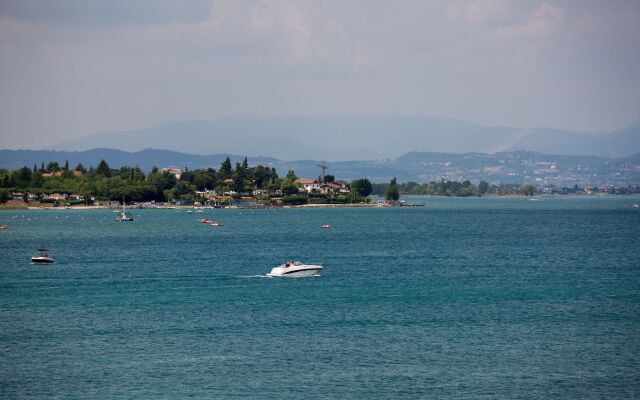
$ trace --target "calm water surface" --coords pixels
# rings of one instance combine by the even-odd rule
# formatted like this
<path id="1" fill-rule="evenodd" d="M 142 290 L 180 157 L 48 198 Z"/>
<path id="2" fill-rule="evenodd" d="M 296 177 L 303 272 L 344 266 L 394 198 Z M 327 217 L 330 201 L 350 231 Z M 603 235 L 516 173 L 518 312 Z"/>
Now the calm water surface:
<path id="1" fill-rule="evenodd" d="M 630 207 L 639 197 L 504 199 L 424 199 L 425 208 L 353 209 L 208 210 L 204 215 L 174 210 L 133 210 L 135 223 L 117 223 L 111 211 L 0 211 L 0 222 L 12 226 L 0 234 L 0 399 L 37 398 L 275 398 L 640 398 L 640 209 Z M 322 277 L 303 279 L 270 279 L 263 276 L 274 265 L 291 258 L 325 265 Z M 28 261 L 34 247 L 50 246 L 57 263 L 52 266 L 31 266 Z M 217 229 L 195 221 L 202 216 L 222 221 L 226 226 Z M 319 228 L 328 222 L 333 229 Z"/>

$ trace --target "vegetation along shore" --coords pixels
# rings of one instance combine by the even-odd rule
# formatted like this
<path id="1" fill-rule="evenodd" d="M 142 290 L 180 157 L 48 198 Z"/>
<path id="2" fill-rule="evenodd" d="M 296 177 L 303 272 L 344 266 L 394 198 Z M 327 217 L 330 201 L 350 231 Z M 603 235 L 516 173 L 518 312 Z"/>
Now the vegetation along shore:
<path id="1" fill-rule="evenodd" d="M 326 173 L 326 164 L 319 165 L 321 173 L 317 178 L 301 178 L 291 169 L 281 178 L 273 167 L 261 165 L 249 166 L 246 160 L 233 166 L 228 156 L 217 169 L 212 168 L 200 169 L 159 168 L 155 167 L 146 175 L 139 167 L 122 167 L 114 170 L 104 159 L 95 167 L 86 168 L 81 163 L 72 168 L 67 163 L 61 166 L 56 161 L 10 170 L 0 168 L 0 206 L 7 208 L 82 207 L 104 207 L 117 206 L 120 202 L 145 204 L 156 206 L 182 206 L 205 205 L 220 207 L 233 204 L 241 206 L 284 206 L 407 205 L 399 200 L 401 195 L 420 195 L 464 197 L 473 196 L 531 196 L 537 194 L 586 194 L 601 193 L 624 194 L 640 193 L 640 186 L 621 188 L 582 188 L 577 186 L 566 188 L 553 188 L 514 184 L 491 184 L 485 181 L 478 182 L 441 180 L 422 184 L 414 182 L 398 183 L 394 177 L 387 183 L 371 183 L 367 177 L 346 182 Z M 385 196 L 386 202 L 378 204 L 371 204 L 369 195 Z"/>

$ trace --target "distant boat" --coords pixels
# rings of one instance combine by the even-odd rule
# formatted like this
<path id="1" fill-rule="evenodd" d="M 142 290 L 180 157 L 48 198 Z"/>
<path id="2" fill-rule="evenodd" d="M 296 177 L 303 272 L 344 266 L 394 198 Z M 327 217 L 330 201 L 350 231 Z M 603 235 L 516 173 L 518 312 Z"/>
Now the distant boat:
<path id="1" fill-rule="evenodd" d="M 219 227 L 224 226 L 224 224 L 216 221 L 209 221 L 207 222 L 210 226 Z"/>
<path id="2" fill-rule="evenodd" d="M 40 249 L 36 249 L 36 253 L 31 258 L 32 264 L 50 264 L 54 263 L 54 261 L 49 254 L 50 250 L 45 248 L 38 248 Z"/>
<path id="3" fill-rule="evenodd" d="M 9 228 L 9 225 L 4 224 L 0 224 L 0 230 L 4 230 Z"/>
<path id="4" fill-rule="evenodd" d="M 640 208 L 640 204 L 636 203 L 635 203 L 631 206 L 634 208 Z"/>
<path id="5" fill-rule="evenodd" d="M 122 210 L 120 214 L 116 219 L 116 221 L 121 222 L 135 221 L 134 220 L 134 218 L 126 213 L 126 209 L 124 200 L 123 198 Z"/>
<path id="6" fill-rule="evenodd" d="M 266 275 L 272 277 L 293 277 L 291 278 L 306 277 L 319 276 L 319 272 L 323 270 L 323 267 L 321 265 L 311 264 L 304 264 L 298 261 L 291 261 L 291 260 L 278 266 L 272 268 L 271 272 Z"/>
<path id="7" fill-rule="evenodd" d="M 331 225 L 327 224 L 324 224 L 320 227 L 323 228 L 331 228 Z"/>
<path id="8" fill-rule="evenodd" d="M 202 223 L 207 223 L 212 222 L 207 218 L 202 218 L 197 220 Z"/>

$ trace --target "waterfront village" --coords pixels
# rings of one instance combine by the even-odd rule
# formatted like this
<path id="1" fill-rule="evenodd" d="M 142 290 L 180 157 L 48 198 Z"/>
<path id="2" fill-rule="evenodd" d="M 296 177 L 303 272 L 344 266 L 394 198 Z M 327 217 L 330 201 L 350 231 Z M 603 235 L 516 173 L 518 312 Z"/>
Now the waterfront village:
<path id="1" fill-rule="evenodd" d="M 85 168 L 81 163 L 72 169 L 67 162 L 62 166 L 55 162 L 10 170 L 0 169 L 0 207 L 13 208 L 118 207 L 124 203 L 132 207 L 149 208 L 178 207 L 268 207 L 407 206 L 406 202 L 398 200 L 401 195 L 420 195 L 458 197 L 481 196 L 523 196 L 565 194 L 578 195 L 639 193 L 640 187 L 570 187 L 538 187 L 527 184 L 491 184 L 482 180 L 478 182 L 441 180 L 422 184 L 414 182 L 397 183 L 395 177 L 384 183 L 372 183 L 367 177 L 348 181 L 337 179 L 327 172 L 328 166 L 324 163 L 318 165 L 318 177 L 300 178 L 292 169 L 283 177 L 279 177 L 275 168 L 261 165 L 249 166 L 246 158 L 234 167 L 228 156 L 216 171 L 212 168 L 192 170 L 174 167 L 154 168 L 147 175 L 138 167 L 111 168 L 104 159 L 95 167 Z M 379 196 L 385 199 L 372 202 L 370 195 Z"/>
<path id="2" fill-rule="evenodd" d="M 117 207 L 124 203 L 134 207 L 147 208 L 176 207 L 256 207 L 340 205 L 370 205 L 369 196 L 372 192 L 372 183 L 366 178 L 346 182 L 326 173 L 327 164 L 319 165 L 319 176 L 315 178 L 299 178 L 291 169 L 284 178 L 279 177 L 275 169 L 259 165 L 251 168 L 245 160 L 233 167 L 228 156 L 217 171 L 212 168 L 193 170 L 171 167 L 159 169 L 155 167 L 146 175 L 138 167 L 124 167 L 113 170 L 104 159 L 97 167 L 87 169 L 80 164 L 71 170 L 66 162 L 62 167 L 55 162 L 31 168 L 25 167 L 10 171 L 0 169 L 0 203 L 13 208 L 96 207 Z M 379 205 L 404 205 L 399 200 L 399 191 L 394 180 L 390 186 L 388 200 Z"/>

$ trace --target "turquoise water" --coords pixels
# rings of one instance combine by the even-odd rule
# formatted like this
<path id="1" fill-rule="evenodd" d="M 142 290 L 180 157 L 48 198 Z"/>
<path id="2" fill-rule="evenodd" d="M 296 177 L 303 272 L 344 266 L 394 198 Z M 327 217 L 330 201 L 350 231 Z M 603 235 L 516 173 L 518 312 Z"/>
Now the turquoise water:
<path id="1" fill-rule="evenodd" d="M 640 398 L 640 209 L 630 207 L 639 197 L 586 197 L 582 198 L 500 199 L 418 199 L 427 205 L 420 208 L 341 209 L 209 210 L 203 215 L 174 210 L 131 210 L 137 221 L 118 224 L 112 211 L 0 211 L 0 221 L 12 227 L 0 233 L 0 398 L 274 398 Z M 264 278 L 272 266 L 290 258 L 324 264 L 323 277 L 302 279 Z M 28 261 L 34 247 L 50 246 L 57 263 L 52 266 L 32 266 Z M 217 229 L 195 221 L 202 216 L 222 221 L 226 226 Z M 328 222 L 333 229 L 319 228 Z"/>

